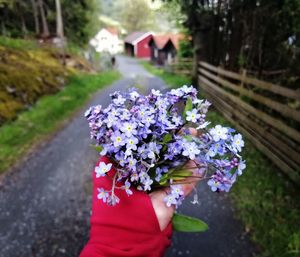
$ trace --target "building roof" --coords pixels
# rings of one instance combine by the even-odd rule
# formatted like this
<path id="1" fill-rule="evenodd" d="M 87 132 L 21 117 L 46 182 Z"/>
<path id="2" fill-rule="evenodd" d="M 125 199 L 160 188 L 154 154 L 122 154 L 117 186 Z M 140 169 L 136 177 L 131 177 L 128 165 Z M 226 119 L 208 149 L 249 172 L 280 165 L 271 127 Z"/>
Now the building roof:
<path id="1" fill-rule="evenodd" d="M 171 38 L 167 35 L 154 35 L 153 38 L 153 40 L 156 46 L 159 50 L 163 49 L 167 43 L 170 39 Z"/>
<path id="2" fill-rule="evenodd" d="M 173 45 L 174 45 L 175 49 L 178 49 L 179 45 L 179 41 L 185 37 L 181 34 L 164 34 L 162 35 L 155 35 L 153 36 L 153 40 L 156 46 L 159 50 L 163 49 L 167 44 L 170 40 Z"/>
<path id="3" fill-rule="evenodd" d="M 109 28 L 105 28 L 110 34 L 114 35 L 118 35 L 118 29 L 116 28 L 111 27 Z"/>
<path id="4" fill-rule="evenodd" d="M 134 45 L 136 44 L 145 38 L 150 35 L 152 35 L 152 33 L 148 32 L 133 32 L 127 36 L 124 40 L 124 42 Z"/>
<path id="5" fill-rule="evenodd" d="M 176 49 L 180 48 L 179 47 L 179 41 L 184 39 L 186 37 L 182 34 L 170 34 L 170 38 Z"/>

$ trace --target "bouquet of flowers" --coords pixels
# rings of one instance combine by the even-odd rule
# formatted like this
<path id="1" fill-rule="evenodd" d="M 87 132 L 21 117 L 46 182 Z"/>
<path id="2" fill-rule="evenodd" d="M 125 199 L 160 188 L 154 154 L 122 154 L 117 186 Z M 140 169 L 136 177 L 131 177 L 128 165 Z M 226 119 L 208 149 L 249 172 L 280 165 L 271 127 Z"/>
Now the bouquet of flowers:
<path id="1" fill-rule="evenodd" d="M 135 89 L 131 89 L 126 92 L 115 92 L 111 94 L 112 102 L 104 109 L 99 105 L 91 107 L 85 112 L 91 131 L 91 138 L 96 139 L 96 146 L 101 155 L 105 155 L 113 161 L 116 172 L 113 180 L 124 183 L 122 187 L 128 195 L 132 194 L 131 187 L 148 192 L 163 187 L 170 187 L 169 194 L 164 198 L 167 206 L 174 205 L 178 207 L 184 198 L 180 183 L 186 183 L 187 178 L 194 178 L 200 180 L 206 180 L 212 191 L 223 191 L 228 192 L 233 184 L 246 167 L 245 162 L 240 155 L 244 143 L 241 134 L 235 133 L 234 129 L 219 125 L 209 128 L 210 122 L 205 119 L 210 103 L 206 100 L 197 99 L 197 90 L 192 87 L 183 86 L 177 89 L 173 89 L 164 94 L 157 90 L 152 89 L 149 95 L 142 95 Z M 110 190 L 98 189 L 99 193 L 98 198 L 111 205 L 119 204 L 119 199 L 114 189 L 115 182 Z M 112 163 L 106 164 L 102 162 L 95 169 L 96 177 L 106 176 L 107 172 L 112 168 Z M 185 165 L 188 161 L 193 162 L 196 169 L 191 170 Z M 196 128 L 198 136 L 190 134 L 190 127 Z"/>

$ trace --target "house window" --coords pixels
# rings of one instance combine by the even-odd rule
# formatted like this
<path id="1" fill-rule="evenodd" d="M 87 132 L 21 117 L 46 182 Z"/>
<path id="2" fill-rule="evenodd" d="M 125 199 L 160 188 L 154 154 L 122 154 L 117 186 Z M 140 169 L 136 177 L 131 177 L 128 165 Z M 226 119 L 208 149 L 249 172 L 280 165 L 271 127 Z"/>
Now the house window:
<path id="1" fill-rule="evenodd" d="M 158 51 L 155 47 L 154 52 L 154 57 L 157 58 L 158 56 Z"/>

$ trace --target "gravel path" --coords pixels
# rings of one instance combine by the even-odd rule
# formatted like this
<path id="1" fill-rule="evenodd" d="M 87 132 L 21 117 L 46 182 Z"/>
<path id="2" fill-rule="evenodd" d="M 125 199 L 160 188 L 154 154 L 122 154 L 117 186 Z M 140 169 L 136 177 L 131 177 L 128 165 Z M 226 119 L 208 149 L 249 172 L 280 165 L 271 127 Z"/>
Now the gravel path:
<path id="1" fill-rule="evenodd" d="M 83 115 L 88 106 L 100 103 L 105 106 L 109 102 L 108 94 L 116 90 L 121 90 L 133 86 L 137 86 L 144 89 L 165 87 L 161 80 L 151 75 L 140 66 L 135 60 L 124 57 L 117 57 L 117 67 L 122 74 L 124 78 L 98 93 L 94 97 L 65 128 L 55 135 L 52 140 L 41 145 L 36 152 L 31 154 L 28 159 L 4 178 L 0 185 L 0 257 L 28 257 L 32 256 L 45 257 L 58 257 L 63 256 L 76 257 L 88 238 L 91 197 L 91 172 L 98 156 L 90 146 L 89 129 Z M 254 249 L 244 232 L 240 223 L 234 219 L 234 211 L 227 196 L 210 193 L 204 186 L 198 188 L 201 196 L 201 206 L 193 206 L 187 200 L 181 209 L 185 214 L 191 214 L 202 218 L 209 224 L 210 228 L 208 232 L 200 234 L 184 234 L 174 233 L 173 247 L 169 249 L 167 257 L 173 256 L 212 257 L 222 256 L 245 257 L 250 256 Z"/>

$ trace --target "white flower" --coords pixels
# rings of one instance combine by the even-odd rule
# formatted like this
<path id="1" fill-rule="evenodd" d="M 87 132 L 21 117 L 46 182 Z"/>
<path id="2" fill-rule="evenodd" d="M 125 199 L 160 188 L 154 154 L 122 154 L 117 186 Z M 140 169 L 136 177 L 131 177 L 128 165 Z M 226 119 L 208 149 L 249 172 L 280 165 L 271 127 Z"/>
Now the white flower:
<path id="1" fill-rule="evenodd" d="M 126 99 L 124 98 L 120 95 L 117 95 L 119 96 L 112 101 L 117 105 L 121 105 L 125 103 Z"/>
<path id="2" fill-rule="evenodd" d="M 244 147 L 244 142 L 242 138 L 242 135 L 240 134 L 238 134 L 233 137 L 233 141 L 232 145 L 235 149 L 236 148 L 237 151 L 240 152 L 242 147 Z"/>
<path id="3" fill-rule="evenodd" d="M 187 115 L 186 118 L 187 121 L 192 121 L 194 123 L 198 122 L 197 121 L 197 119 L 199 119 L 201 115 L 198 113 L 197 109 L 193 109 L 192 111 L 187 111 L 186 114 Z"/>
<path id="4" fill-rule="evenodd" d="M 100 165 L 95 168 L 96 178 L 98 178 L 102 176 L 106 176 L 104 175 L 111 170 L 112 164 L 112 163 L 105 164 L 104 162 L 100 162 L 99 164 Z"/>
<path id="5" fill-rule="evenodd" d="M 130 93 L 130 97 L 134 102 L 139 96 L 139 94 L 135 91 L 134 91 Z"/>
<path id="6" fill-rule="evenodd" d="M 241 161 L 238 166 L 238 175 L 242 175 L 243 171 L 246 167 L 245 161 Z"/>
<path id="7" fill-rule="evenodd" d="M 216 142 L 220 140 L 220 139 L 225 140 L 226 140 L 228 136 L 227 132 L 228 134 L 228 129 L 224 127 L 223 127 L 220 125 L 216 125 L 215 127 L 210 130 L 210 133 L 213 138 L 214 141 Z"/>
<path id="8" fill-rule="evenodd" d="M 152 89 L 151 92 L 154 96 L 161 96 L 162 95 L 160 91 L 158 90 Z"/>
<path id="9" fill-rule="evenodd" d="M 203 129 L 207 127 L 210 123 L 211 122 L 204 122 L 204 123 L 200 125 L 195 129 Z"/>
<path id="10" fill-rule="evenodd" d="M 196 143 L 195 145 L 195 142 L 190 142 L 192 143 L 185 143 L 184 146 L 184 151 L 181 153 L 185 156 L 187 156 L 192 160 L 194 160 L 196 155 L 198 155 L 200 152 L 199 148 L 198 150 Z"/>

